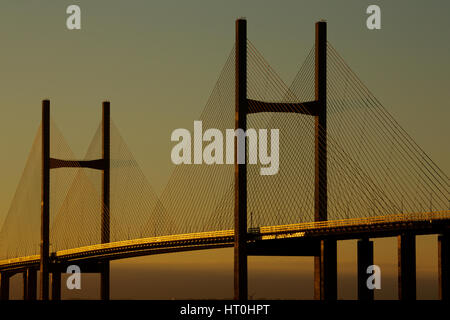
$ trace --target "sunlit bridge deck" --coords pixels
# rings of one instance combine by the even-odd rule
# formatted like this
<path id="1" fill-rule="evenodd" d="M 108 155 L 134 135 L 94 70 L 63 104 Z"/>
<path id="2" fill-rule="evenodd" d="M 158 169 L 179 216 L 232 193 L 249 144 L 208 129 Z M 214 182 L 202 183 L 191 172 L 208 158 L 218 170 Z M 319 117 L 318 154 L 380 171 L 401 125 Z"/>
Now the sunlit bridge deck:
<path id="1" fill-rule="evenodd" d="M 403 231 L 414 229 L 417 234 L 435 233 L 448 228 L 446 223 L 450 220 L 450 209 L 445 211 L 418 213 L 410 213 L 364 218 L 338 220 L 269 226 L 253 227 L 249 233 L 249 241 L 294 238 L 307 238 L 328 236 L 343 239 L 359 238 L 366 233 L 373 237 L 399 234 Z M 51 254 L 53 262 L 62 261 L 76 261 L 102 258 L 108 260 L 112 260 L 146 255 L 195 250 L 231 247 L 234 240 L 234 230 L 214 231 L 171 235 L 127 240 L 79 247 L 55 252 Z M 39 254 L 11 259 L 0 260 L 0 269 L 11 269 L 34 265 L 39 265 Z"/>

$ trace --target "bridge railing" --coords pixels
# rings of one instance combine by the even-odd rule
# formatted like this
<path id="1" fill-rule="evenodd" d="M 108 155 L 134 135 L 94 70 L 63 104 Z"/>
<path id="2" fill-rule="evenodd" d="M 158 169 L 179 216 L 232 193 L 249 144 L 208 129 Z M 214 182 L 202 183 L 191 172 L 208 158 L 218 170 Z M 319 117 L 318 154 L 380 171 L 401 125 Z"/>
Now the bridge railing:
<path id="1" fill-rule="evenodd" d="M 213 231 L 194 233 L 190 233 L 174 235 L 161 236 L 127 240 L 120 241 L 93 245 L 70 249 L 62 250 L 55 253 L 57 257 L 69 255 L 87 251 L 94 251 L 98 250 L 118 248 L 130 246 L 134 246 L 145 245 L 152 243 L 163 243 L 194 240 L 211 238 L 230 237 L 234 237 L 234 230 L 223 230 L 219 231 Z"/>
<path id="2" fill-rule="evenodd" d="M 29 255 L 31 256 L 26 256 L 15 258 L 0 260 L 0 266 L 3 265 L 15 264 L 20 263 L 32 262 L 40 259 L 40 255 Z"/>
<path id="3" fill-rule="evenodd" d="M 286 233 L 299 232 L 317 229 L 325 229 L 345 227 L 365 225 L 371 225 L 387 223 L 400 222 L 398 223 L 404 222 L 433 221 L 450 219 L 450 210 L 443 210 L 445 211 L 440 211 L 420 213 L 405 213 L 401 214 L 380 216 L 364 218 L 333 220 L 314 222 L 310 222 L 295 224 L 271 226 L 264 226 L 260 227 L 260 234 L 269 234 Z"/>

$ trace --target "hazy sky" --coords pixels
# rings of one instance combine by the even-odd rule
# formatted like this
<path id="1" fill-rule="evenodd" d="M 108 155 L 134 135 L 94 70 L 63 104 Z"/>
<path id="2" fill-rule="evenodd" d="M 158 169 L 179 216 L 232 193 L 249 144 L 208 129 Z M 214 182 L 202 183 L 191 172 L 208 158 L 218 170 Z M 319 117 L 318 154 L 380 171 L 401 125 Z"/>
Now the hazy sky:
<path id="1" fill-rule="evenodd" d="M 328 39 L 362 80 L 398 121 L 445 173 L 450 171 L 449 131 L 450 105 L 450 43 L 448 39 L 450 28 L 448 1 L 260 1 L 256 0 L 240 1 L 111 1 L 3 0 L 0 4 L 0 150 L 0 225 L 4 219 L 19 179 L 40 120 L 42 99 L 51 98 L 52 115 L 77 155 L 82 156 L 101 118 L 101 101 L 107 99 L 111 101 L 112 117 L 155 190 L 160 193 L 173 169 L 170 159 L 170 134 L 175 128 L 190 127 L 202 110 L 234 42 L 234 20 L 242 16 L 248 19 L 248 37 L 287 83 L 292 81 L 314 41 L 314 22 L 322 18 L 328 20 Z M 223 254 L 184 254 L 170 258 L 157 258 L 167 264 L 174 258 L 182 270 L 191 259 L 214 259 L 231 264 L 231 253 L 225 250 Z M 66 7 L 74 3 L 81 7 L 82 30 L 69 31 L 66 27 Z M 382 29 L 374 31 L 366 29 L 366 9 L 369 4 L 377 4 L 381 7 Z M 395 258 L 387 258 L 395 253 L 396 240 L 390 239 L 377 254 L 386 258 L 386 268 L 395 270 Z M 354 245 L 348 245 L 347 263 L 353 267 Z M 427 237 L 425 248 L 434 250 L 435 238 Z M 433 270 L 436 262 L 424 262 L 424 270 Z M 273 262 L 274 270 L 290 270 L 296 267 L 282 267 Z M 255 262 L 255 268 L 262 268 L 263 263 Z M 299 267 L 300 271 L 311 270 Z"/>

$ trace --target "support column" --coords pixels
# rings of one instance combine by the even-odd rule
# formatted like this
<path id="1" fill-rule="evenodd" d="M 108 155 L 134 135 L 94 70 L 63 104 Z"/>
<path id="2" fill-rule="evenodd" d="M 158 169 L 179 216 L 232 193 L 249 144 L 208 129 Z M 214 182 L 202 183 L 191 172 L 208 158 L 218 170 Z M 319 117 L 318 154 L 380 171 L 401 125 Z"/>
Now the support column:
<path id="1" fill-rule="evenodd" d="M 320 300 L 337 300 L 337 241 L 334 239 L 325 239 L 320 241 L 320 256 L 315 256 L 315 261 L 314 285 L 315 299 Z"/>
<path id="2" fill-rule="evenodd" d="M 1 272 L 0 275 L 0 300 L 9 300 L 9 295 L 10 279 L 10 275 L 6 272 Z"/>
<path id="3" fill-rule="evenodd" d="M 235 219 L 234 224 L 235 231 L 234 240 L 234 299 L 239 300 L 247 300 L 248 296 L 248 272 L 246 247 L 247 243 L 246 239 L 247 235 L 247 172 L 245 155 L 246 147 L 245 136 L 241 139 L 237 138 L 237 143 L 235 143 L 235 153 L 234 157 L 235 165 L 235 202 L 234 215 Z M 236 22 L 236 48 L 235 71 L 235 128 L 246 131 L 247 101 L 247 23 L 245 19 L 238 19 Z M 244 163 L 239 163 L 238 159 L 245 160 Z"/>
<path id="4" fill-rule="evenodd" d="M 450 233 L 446 233 L 438 236 L 438 257 L 439 279 L 439 299 L 449 301 L 450 299 Z"/>
<path id="5" fill-rule="evenodd" d="M 43 100 L 42 103 L 42 173 L 41 196 L 41 237 L 40 260 L 40 298 L 43 300 L 49 300 L 49 206 L 50 178 L 50 100 Z"/>
<path id="6" fill-rule="evenodd" d="M 27 271 L 23 271 L 22 273 L 23 287 L 23 301 L 28 300 L 27 297 L 28 294 L 27 293 L 28 284 L 26 283 L 28 282 L 27 275 Z"/>
<path id="7" fill-rule="evenodd" d="M 103 203 L 101 223 L 101 243 L 110 243 L 110 102 L 104 100 L 102 107 L 102 147 L 103 169 L 102 173 L 103 177 L 102 192 L 102 199 Z M 103 263 L 101 274 L 101 300 L 110 300 L 110 264 L 108 260 Z"/>
<path id="8" fill-rule="evenodd" d="M 315 176 L 314 207 L 315 221 L 327 221 L 327 123 L 326 119 L 327 91 L 327 33 L 326 22 L 321 21 L 316 23 L 315 65 L 315 98 L 318 103 L 318 114 L 315 118 Z M 321 255 L 314 258 L 314 292 L 315 299 L 326 300 L 332 300 L 337 299 L 337 248 L 335 240 L 322 240 L 321 245 Z"/>
<path id="9" fill-rule="evenodd" d="M 27 300 L 36 300 L 37 296 L 37 271 L 34 269 L 27 269 Z"/>
<path id="10" fill-rule="evenodd" d="M 367 268 L 371 265 L 373 265 L 373 242 L 366 238 L 358 241 L 357 246 L 357 263 L 358 285 L 358 300 L 368 301 L 370 300 L 374 300 L 374 290 L 370 290 L 367 286 L 367 278 L 368 280 Z"/>
<path id="11" fill-rule="evenodd" d="M 101 270 L 102 270 L 100 274 L 101 278 L 101 293 L 100 291 L 101 296 L 101 300 L 109 300 L 110 298 L 110 265 L 109 261 L 107 261 L 101 263 Z"/>
<path id="12" fill-rule="evenodd" d="M 52 300 L 61 300 L 61 273 L 58 271 L 54 271 L 56 272 L 52 272 Z"/>
<path id="13" fill-rule="evenodd" d="M 399 300 L 416 300 L 416 256 L 415 235 L 413 234 L 406 233 L 398 236 L 398 286 Z"/>

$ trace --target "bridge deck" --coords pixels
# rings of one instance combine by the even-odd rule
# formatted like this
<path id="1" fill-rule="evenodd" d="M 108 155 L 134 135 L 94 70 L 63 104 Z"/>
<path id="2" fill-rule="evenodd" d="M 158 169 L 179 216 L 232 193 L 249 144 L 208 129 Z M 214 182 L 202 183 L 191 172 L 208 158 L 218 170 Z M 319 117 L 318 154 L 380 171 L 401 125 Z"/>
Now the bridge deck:
<path id="1" fill-rule="evenodd" d="M 254 228 L 249 233 L 249 241 L 274 239 L 323 237 L 333 237 L 339 239 L 354 239 L 362 237 L 368 237 L 372 238 L 379 237 L 393 236 L 409 230 L 419 234 L 428 234 L 439 233 L 450 230 L 450 210 L 436 212 L 400 214 L 365 218 L 324 221 L 272 226 L 265 226 Z M 127 240 L 93 245 L 57 251 L 51 255 L 53 262 L 86 261 L 97 259 L 112 260 L 138 256 L 171 252 L 229 247 L 233 246 L 234 236 L 234 230 L 213 231 L 172 235 Z M 38 254 L 10 259 L 0 260 L 0 270 L 11 270 L 38 266 L 40 257 Z"/>

